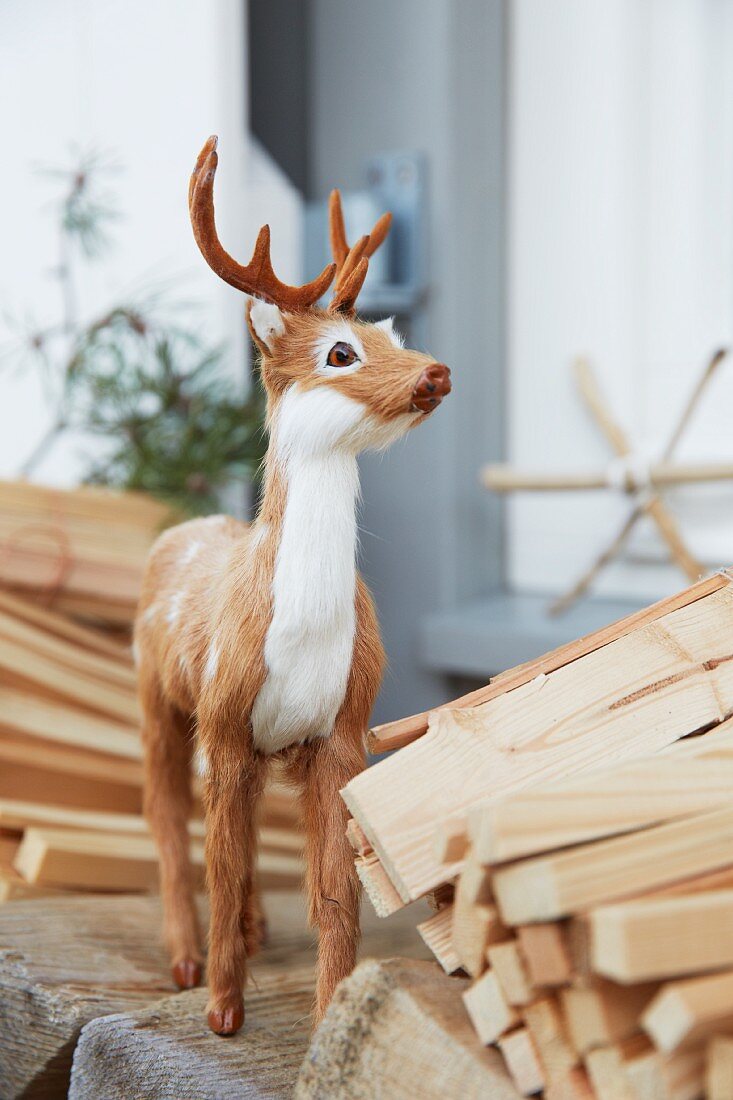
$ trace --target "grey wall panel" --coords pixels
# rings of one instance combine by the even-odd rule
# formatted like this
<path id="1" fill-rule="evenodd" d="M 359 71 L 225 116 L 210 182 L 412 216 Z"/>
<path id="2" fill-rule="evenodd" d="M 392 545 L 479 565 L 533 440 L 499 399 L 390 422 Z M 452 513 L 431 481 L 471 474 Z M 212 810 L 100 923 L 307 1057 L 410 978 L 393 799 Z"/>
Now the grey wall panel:
<path id="1" fill-rule="evenodd" d="M 385 456 L 363 459 L 362 565 L 378 604 L 390 666 L 374 719 L 387 720 L 444 700 L 450 690 L 444 679 L 420 665 L 418 646 L 420 620 L 427 614 L 486 593 L 502 581 L 501 519 L 497 506 L 476 484 L 479 464 L 502 453 L 503 252 L 502 248 L 504 139 L 503 4 L 497 0 L 372 0 L 368 3 L 312 0 L 310 34 L 310 194 L 324 196 L 332 186 L 359 187 L 363 163 L 370 155 L 387 150 L 416 149 L 427 153 L 430 171 L 430 292 L 424 316 L 417 319 L 410 336 L 452 367 L 455 391 L 431 420 Z"/>

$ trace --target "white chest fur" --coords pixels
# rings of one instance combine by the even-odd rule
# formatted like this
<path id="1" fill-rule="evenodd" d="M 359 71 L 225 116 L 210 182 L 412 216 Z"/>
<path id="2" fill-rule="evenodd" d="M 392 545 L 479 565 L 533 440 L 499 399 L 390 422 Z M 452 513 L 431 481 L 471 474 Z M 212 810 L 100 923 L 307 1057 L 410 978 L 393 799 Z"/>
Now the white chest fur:
<path id="1" fill-rule="evenodd" d="M 259 751 L 272 754 L 294 743 L 330 735 L 345 694 L 353 653 L 355 626 L 357 464 L 354 454 L 341 452 L 294 454 L 287 462 L 287 499 L 273 582 L 273 617 L 266 637 L 264 653 L 267 676 L 254 704 L 251 718 L 254 743 Z"/>

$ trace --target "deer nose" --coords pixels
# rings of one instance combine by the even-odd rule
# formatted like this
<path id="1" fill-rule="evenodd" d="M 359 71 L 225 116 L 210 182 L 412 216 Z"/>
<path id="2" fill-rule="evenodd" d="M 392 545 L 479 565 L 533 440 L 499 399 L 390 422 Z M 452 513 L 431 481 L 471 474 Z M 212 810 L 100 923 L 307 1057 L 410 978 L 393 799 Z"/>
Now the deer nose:
<path id="1" fill-rule="evenodd" d="M 434 410 L 451 390 L 450 371 L 446 364 L 434 363 L 424 369 L 417 381 L 413 390 L 411 402 L 411 410 L 428 413 Z"/>

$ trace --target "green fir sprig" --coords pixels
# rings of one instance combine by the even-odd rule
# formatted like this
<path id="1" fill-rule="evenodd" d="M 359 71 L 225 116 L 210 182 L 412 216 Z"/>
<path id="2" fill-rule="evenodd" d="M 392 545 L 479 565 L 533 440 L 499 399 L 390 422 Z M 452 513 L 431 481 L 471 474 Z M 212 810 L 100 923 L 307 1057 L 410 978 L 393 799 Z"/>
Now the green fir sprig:
<path id="1" fill-rule="evenodd" d="M 13 357 L 23 368 L 30 361 L 40 375 L 53 415 L 49 426 L 20 467 L 19 474 L 29 476 L 65 432 L 73 430 L 103 439 L 103 458 L 90 458 L 85 482 L 150 493 L 190 515 L 205 514 L 220 506 L 221 491 L 235 481 L 255 481 L 264 453 L 264 395 L 254 377 L 247 398 L 241 397 L 223 367 L 223 349 L 206 345 L 196 331 L 176 323 L 177 306 L 156 293 L 134 302 L 116 304 L 91 321 L 81 322 L 76 273 L 79 265 L 99 262 L 111 247 L 110 228 L 119 217 L 111 196 L 103 190 L 103 179 L 112 168 L 107 160 L 94 152 L 81 155 L 70 169 L 44 169 L 45 174 L 63 184 L 58 206 L 59 265 L 52 274 L 59 284 L 62 306 L 60 319 L 50 326 L 22 325 Z"/>

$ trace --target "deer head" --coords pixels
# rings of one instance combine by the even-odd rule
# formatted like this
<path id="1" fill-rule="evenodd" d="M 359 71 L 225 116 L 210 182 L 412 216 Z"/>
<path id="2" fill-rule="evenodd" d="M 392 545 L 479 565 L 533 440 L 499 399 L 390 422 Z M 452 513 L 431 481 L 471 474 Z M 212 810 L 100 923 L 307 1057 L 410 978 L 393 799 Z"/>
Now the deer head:
<path id="1" fill-rule="evenodd" d="M 451 390 L 449 369 L 426 355 L 404 348 L 390 321 L 366 323 L 356 317 L 355 304 L 368 270 L 368 260 L 388 234 L 392 215 L 384 214 L 369 234 L 350 247 L 347 242 L 338 190 L 331 193 L 329 212 L 331 245 L 334 259 L 315 280 L 297 288 L 279 282 L 271 266 L 269 226 L 261 228 L 250 263 L 243 267 L 220 245 L 214 219 L 213 184 L 217 164 L 216 137 L 208 139 L 196 162 L 189 189 L 189 207 L 195 239 L 207 263 L 226 282 L 252 297 L 246 314 L 252 336 L 261 354 L 261 373 L 267 393 L 270 422 L 289 446 L 314 450 L 341 448 L 351 451 L 384 447 L 426 418 Z M 333 296 L 326 310 L 316 303 L 334 282 Z"/>

